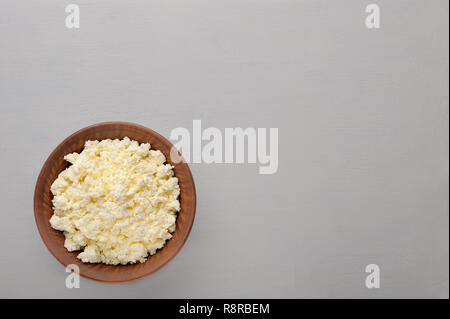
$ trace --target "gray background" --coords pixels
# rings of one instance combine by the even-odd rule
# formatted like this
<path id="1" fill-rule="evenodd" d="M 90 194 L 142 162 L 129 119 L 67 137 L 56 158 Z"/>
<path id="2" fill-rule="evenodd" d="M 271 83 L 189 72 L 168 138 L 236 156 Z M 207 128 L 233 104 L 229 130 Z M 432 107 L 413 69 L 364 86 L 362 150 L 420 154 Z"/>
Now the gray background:
<path id="1" fill-rule="evenodd" d="M 81 6 L 81 30 L 68 30 L 64 25 L 66 1 L 9 1 L 0 2 L 0 192 L 2 220 L 0 224 L 0 297 L 276 297 L 295 298 L 322 297 L 449 297 L 449 186 L 448 5 L 448 1 L 375 1 L 381 6 L 381 30 L 368 30 L 364 25 L 366 1 L 191 0 L 73 1 Z M 193 230 L 184 248 L 171 263 L 154 275 L 130 284 L 109 285 L 82 279 L 80 289 L 65 289 L 65 269 L 52 257 L 39 236 L 33 216 L 32 197 L 37 176 L 47 156 L 66 136 L 83 127 L 100 121 L 119 120 L 140 123 L 168 136 L 174 127 L 192 127 L 192 119 L 201 119 L 204 127 L 279 127 L 279 169 L 276 175 L 258 175 L 257 165 L 191 164 L 198 192 L 198 210 Z M 381 289 L 365 289 L 366 264 L 377 263 L 381 269 Z"/>

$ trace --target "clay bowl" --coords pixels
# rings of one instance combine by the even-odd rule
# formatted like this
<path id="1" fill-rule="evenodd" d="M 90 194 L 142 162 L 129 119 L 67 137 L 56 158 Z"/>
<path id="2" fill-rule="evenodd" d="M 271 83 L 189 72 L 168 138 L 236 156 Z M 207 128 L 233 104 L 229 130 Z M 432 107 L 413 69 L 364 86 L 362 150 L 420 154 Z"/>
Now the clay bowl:
<path id="1" fill-rule="evenodd" d="M 93 125 L 79 130 L 61 142 L 50 155 L 41 170 L 36 184 L 34 196 L 34 210 L 36 223 L 40 234 L 46 246 L 59 262 L 65 266 L 72 264 L 78 265 L 81 275 L 87 278 L 103 282 L 116 283 L 132 281 L 145 277 L 160 269 L 173 259 L 186 241 L 192 227 L 195 215 L 196 203 L 196 195 L 194 182 L 188 165 L 183 161 L 175 165 L 170 159 L 170 152 L 172 145 L 167 139 L 150 129 L 136 124 L 123 122 L 107 122 Z M 149 142 L 152 149 L 160 150 L 167 157 L 167 162 L 174 166 L 174 172 L 179 181 L 181 210 L 178 214 L 175 230 L 171 239 L 166 242 L 165 246 L 149 257 L 145 263 L 111 266 L 113 265 L 83 263 L 76 257 L 79 252 L 68 252 L 64 246 L 65 237 L 62 232 L 55 230 L 50 226 L 49 219 L 53 213 L 52 206 L 52 200 L 53 196 L 50 190 L 51 185 L 61 171 L 70 165 L 63 157 L 69 153 L 82 151 L 86 140 L 96 140 L 122 138 L 126 136 L 141 143 Z"/>

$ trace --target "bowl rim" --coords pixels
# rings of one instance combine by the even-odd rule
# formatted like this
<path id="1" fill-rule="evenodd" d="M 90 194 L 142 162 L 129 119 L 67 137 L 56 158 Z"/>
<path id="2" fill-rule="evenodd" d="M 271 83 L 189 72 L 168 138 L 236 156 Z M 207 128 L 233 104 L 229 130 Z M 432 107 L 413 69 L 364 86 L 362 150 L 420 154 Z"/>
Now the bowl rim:
<path id="1" fill-rule="evenodd" d="M 33 206 L 35 221 L 40 236 L 46 247 L 59 263 L 66 267 L 68 266 L 49 246 L 43 235 L 44 230 L 43 230 L 38 221 L 39 202 L 42 200 L 38 195 L 38 187 L 45 177 L 45 168 L 50 164 L 50 160 L 71 140 L 78 135 L 93 128 L 105 127 L 113 125 L 130 126 L 138 130 L 145 131 L 155 136 L 164 142 L 174 146 L 169 140 L 157 132 L 145 126 L 131 122 L 121 121 L 107 121 L 89 125 L 78 130 L 71 134 L 60 142 L 49 155 L 42 166 L 36 181 L 33 198 Z M 164 262 L 150 272 L 131 278 L 120 280 L 105 280 L 83 273 L 80 268 L 79 275 L 88 279 L 99 282 L 113 284 L 118 284 L 136 281 L 155 273 L 164 267 L 175 258 L 175 257 L 183 247 L 189 236 L 195 220 L 197 199 L 195 183 L 189 166 L 180 153 L 181 164 L 182 163 L 186 164 L 185 169 L 188 177 L 191 181 L 193 193 L 192 204 L 192 217 L 191 221 L 187 227 L 187 231 L 185 236 L 182 240 L 179 245 L 174 248 L 170 257 Z M 131 264 L 125 265 L 114 265 L 117 267 L 126 266 Z M 91 264 L 94 265 L 100 264 L 105 265 L 102 263 Z M 147 258 L 151 258 L 150 254 Z"/>

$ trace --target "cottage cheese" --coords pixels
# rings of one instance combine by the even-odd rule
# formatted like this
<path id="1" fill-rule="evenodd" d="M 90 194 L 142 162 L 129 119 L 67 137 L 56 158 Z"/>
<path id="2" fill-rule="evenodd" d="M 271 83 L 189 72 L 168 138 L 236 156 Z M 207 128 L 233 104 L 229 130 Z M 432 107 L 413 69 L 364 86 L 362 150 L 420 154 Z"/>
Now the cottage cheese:
<path id="1" fill-rule="evenodd" d="M 159 150 L 150 150 L 150 143 L 141 144 L 126 137 L 120 140 L 87 141 L 82 152 L 69 154 L 64 157 L 72 165 L 62 172 L 51 186 L 54 213 L 49 221 L 53 228 L 64 232 L 65 238 L 64 245 L 68 251 L 82 250 L 77 257 L 87 263 L 103 263 L 112 265 L 143 262 L 158 249 L 164 246 L 165 242 L 172 237 L 171 233 L 175 230 L 176 214 L 180 207 L 178 199 L 180 191 L 177 179 L 170 164 L 165 164 L 166 158 Z"/>

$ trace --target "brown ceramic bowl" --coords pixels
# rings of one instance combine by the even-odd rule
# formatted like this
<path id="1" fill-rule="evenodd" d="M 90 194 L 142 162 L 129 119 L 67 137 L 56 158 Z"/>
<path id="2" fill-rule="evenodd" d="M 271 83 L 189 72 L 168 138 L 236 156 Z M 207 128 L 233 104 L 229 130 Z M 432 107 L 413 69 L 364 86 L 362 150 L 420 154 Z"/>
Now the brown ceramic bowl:
<path id="1" fill-rule="evenodd" d="M 174 164 L 169 157 L 172 144 L 162 136 L 150 129 L 136 124 L 123 122 L 107 122 L 97 124 L 81 129 L 67 138 L 52 152 L 42 168 L 36 184 L 34 196 L 34 210 L 37 227 L 45 244 L 58 261 L 64 265 L 75 264 L 79 266 L 80 274 L 87 278 L 103 282 L 118 283 L 136 280 L 151 274 L 165 266 L 178 252 L 186 241 L 193 224 L 196 206 L 196 195 L 194 182 L 188 165 L 183 161 L 178 164 Z M 68 252 L 64 246 L 65 237 L 63 233 L 52 228 L 49 221 L 53 213 L 52 206 L 52 194 L 49 188 L 62 170 L 71 165 L 62 158 L 69 153 L 82 151 L 86 140 L 96 140 L 122 138 L 126 136 L 141 143 L 149 142 L 152 149 L 160 150 L 166 157 L 168 162 L 174 166 L 175 176 L 179 179 L 181 209 L 177 216 L 176 228 L 171 239 L 167 241 L 165 245 L 153 255 L 148 257 L 147 262 L 134 264 L 111 266 L 113 265 L 82 263 L 76 256 L 80 252 Z"/>

